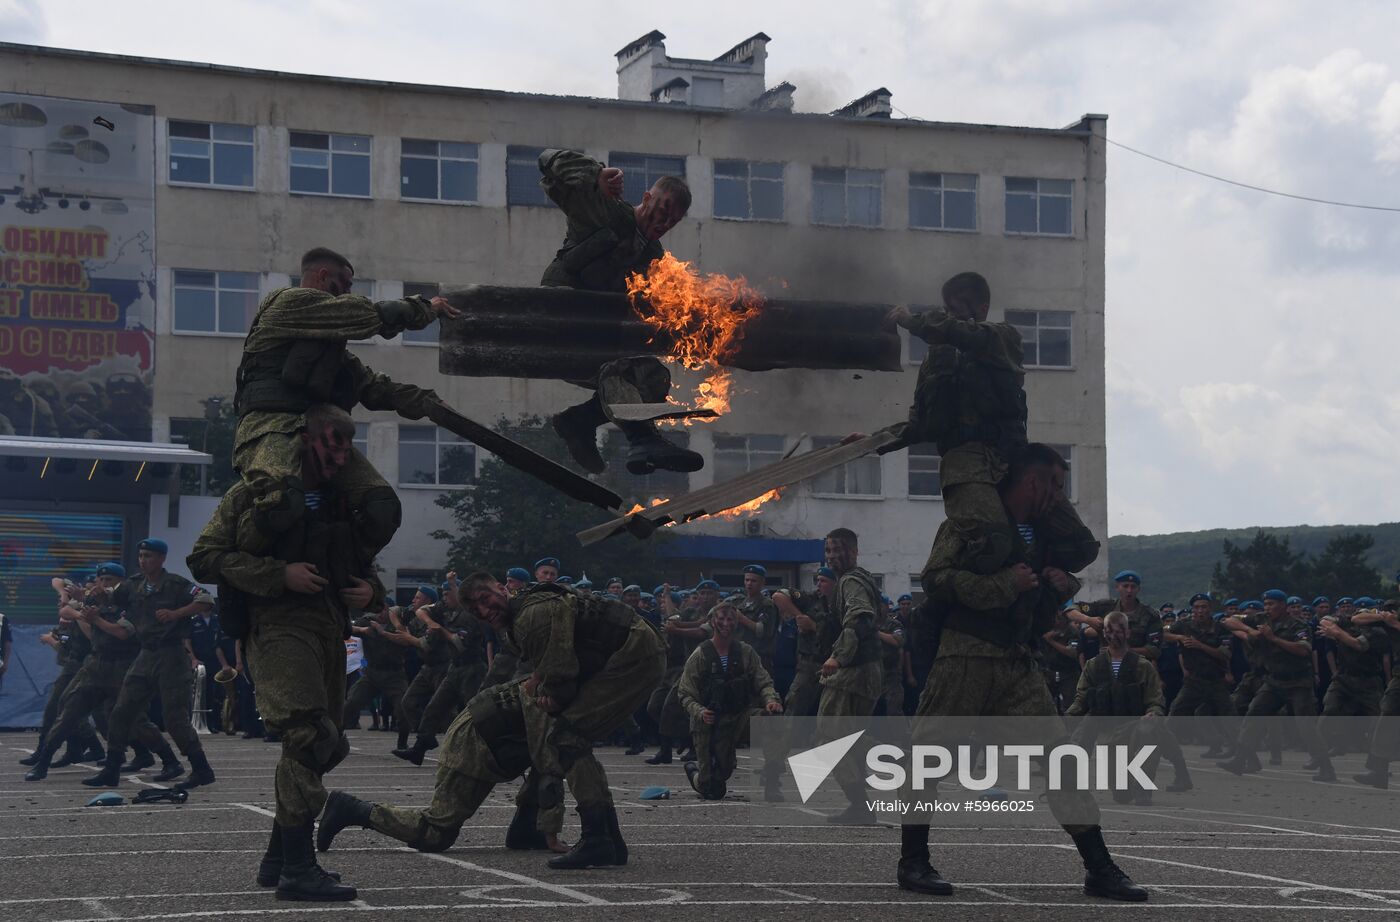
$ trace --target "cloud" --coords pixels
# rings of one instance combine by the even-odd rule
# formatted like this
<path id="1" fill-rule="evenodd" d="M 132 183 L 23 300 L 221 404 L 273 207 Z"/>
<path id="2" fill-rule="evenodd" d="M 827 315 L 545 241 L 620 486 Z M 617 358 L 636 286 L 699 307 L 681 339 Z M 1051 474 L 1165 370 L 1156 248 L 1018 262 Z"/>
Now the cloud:
<path id="1" fill-rule="evenodd" d="M 47 32 L 43 11 L 38 0 L 0 0 L 0 34 L 5 41 L 17 43 L 40 43 Z"/>

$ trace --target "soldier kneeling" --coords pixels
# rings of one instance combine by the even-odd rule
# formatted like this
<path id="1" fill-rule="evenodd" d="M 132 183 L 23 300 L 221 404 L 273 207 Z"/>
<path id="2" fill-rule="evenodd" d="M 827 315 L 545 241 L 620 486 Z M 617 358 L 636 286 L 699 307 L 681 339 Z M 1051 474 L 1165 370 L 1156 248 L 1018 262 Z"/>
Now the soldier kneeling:
<path id="1" fill-rule="evenodd" d="M 780 714 L 783 709 L 770 677 L 760 662 L 759 654 L 749 645 L 734 638 L 738 612 L 733 603 L 721 602 L 708 613 L 714 636 L 699 645 L 687 660 L 677 690 L 681 702 L 690 717 L 691 731 L 699 761 L 686 762 L 685 769 L 692 786 L 704 799 L 717 800 L 724 798 L 727 780 L 732 776 L 737 764 L 736 746 L 746 732 L 754 700 L 761 699 L 766 714 Z"/>

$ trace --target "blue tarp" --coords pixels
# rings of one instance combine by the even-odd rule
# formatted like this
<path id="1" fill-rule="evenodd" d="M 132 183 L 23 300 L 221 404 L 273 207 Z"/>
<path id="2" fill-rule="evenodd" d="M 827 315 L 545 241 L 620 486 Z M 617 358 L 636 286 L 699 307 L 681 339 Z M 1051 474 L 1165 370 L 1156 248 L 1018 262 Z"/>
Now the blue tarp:
<path id="1" fill-rule="evenodd" d="M 49 630 L 49 626 L 33 624 L 11 624 L 13 644 L 9 658 L 9 668 L 0 683 L 0 730 L 32 729 L 39 728 L 49 692 L 59 672 L 54 650 L 39 641 L 39 637 Z"/>

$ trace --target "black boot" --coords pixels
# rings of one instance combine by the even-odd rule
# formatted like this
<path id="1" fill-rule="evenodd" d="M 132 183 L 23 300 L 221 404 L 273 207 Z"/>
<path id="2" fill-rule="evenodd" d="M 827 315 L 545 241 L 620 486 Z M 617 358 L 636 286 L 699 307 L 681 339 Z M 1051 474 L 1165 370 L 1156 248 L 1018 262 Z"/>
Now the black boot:
<path id="1" fill-rule="evenodd" d="M 138 772 L 155 764 L 155 760 L 150 750 L 140 743 L 132 744 L 133 758 L 119 767 L 122 774 Z"/>
<path id="2" fill-rule="evenodd" d="M 260 862 L 256 877 L 256 882 L 258 886 L 266 888 L 275 887 L 280 879 L 283 863 L 281 829 L 278 823 L 274 820 L 268 845 Z"/>
<path id="3" fill-rule="evenodd" d="M 1253 751 L 1242 751 L 1237 753 L 1235 757 L 1230 760 L 1216 763 L 1218 768 L 1236 775 L 1257 773 L 1262 770 L 1258 757 Z"/>
<path id="4" fill-rule="evenodd" d="M 699 767 L 697 761 L 692 759 L 684 762 L 683 768 L 689 783 L 694 790 L 703 798 L 708 798 L 707 792 L 701 789 L 698 782 Z"/>
<path id="5" fill-rule="evenodd" d="M 551 424 L 557 435 L 563 440 L 576 463 L 589 473 L 600 474 L 606 470 L 606 463 L 597 448 L 596 439 L 596 429 L 607 422 L 607 417 L 602 408 L 599 397 L 596 393 L 588 400 L 552 417 Z"/>
<path id="6" fill-rule="evenodd" d="M 627 864 L 629 854 L 628 849 L 621 832 L 615 805 L 609 804 L 606 809 L 607 831 L 613 843 L 615 865 L 620 866 Z"/>
<path id="7" fill-rule="evenodd" d="M 428 736 L 418 735 L 412 747 L 408 748 L 401 747 L 392 751 L 392 755 L 418 766 L 422 765 L 427 752 L 437 747 L 437 742 L 434 736 Z"/>
<path id="8" fill-rule="evenodd" d="M 20 765 L 33 766 L 37 764 L 39 760 L 39 754 L 44 749 L 47 738 L 47 732 L 41 733 L 34 750 L 31 754 L 18 760 Z"/>
<path id="9" fill-rule="evenodd" d="M 317 864 L 313 847 L 313 822 L 309 820 L 296 826 L 280 826 L 283 864 L 276 892 L 277 900 L 340 902 L 354 900 L 357 895 L 355 888 L 341 883 Z"/>
<path id="10" fill-rule="evenodd" d="M 1313 756 L 1303 764 L 1302 769 L 1306 771 L 1316 772 L 1321 770 L 1324 760 L 1322 757 Z"/>
<path id="11" fill-rule="evenodd" d="M 1318 760 L 1317 770 L 1312 777 L 1313 781 L 1325 783 L 1334 783 L 1338 781 L 1334 766 L 1329 759 L 1324 756 Z"/>
<path id="12" fill-rule="evenodd" d="M 82 755 L 86 747 L 85 742 L 75 737 L 70 737 L 66 749 L 61 757 L 51 762 L 50 767 L 55 768 L 60 768 L 83 762 Z"/>
<path id="13" fill-rule="evenodd" d="M 82 754 L 78 762 L 99 764 L 105 761 L 106 755 L 105 749 L 101 742 L 94 736 L 89 742 L 85 751 Z"/>
<path id="14" fill-rule="evenodd" d="M 329 850 L 333 840 L 342 830 L 352 825 L 370 829 L 370 818 L 374 804 L 360 800 L 343 791 L 332 791 L 329 795 L 318 826 L 316 837 L 316 846 L 319 851 L 324 852 Z"/>
<path id="15" fill-rule="evenodd" d="M 1072 836 L 1074 842 L 1083 860 L 1087 872 L 1084 885 L 1084 894 L 1132 902 L 1139 902 L 1148 900 L 1148 891 L 1134 883 L 1113 861 L 1104 842 L 1100 826 L 1095 826 Z"/>
<path id="16" fill-rule="evenodd" d="M 407 729 L 400 729 L 398 732 L 396 749 L 406 749 L 410 746 L 408 742 L 409 732 Z"/>
<path id="17" fill-rule="evenodd" d="M 872 817 L 870 812 L 865 807 L 866 792 L 862 782 L 842 784 L 842 789 L 846 796 L 848 804 L 845 810 L 840 813 L 828 816 L 826 821 L 831 824 L 840 825 L 870 826 L 879 825 Z"/>
<path id="18" fill-rule="evenodd" d="M 169 745 L 162 738 L 157 744 L 151 747 L 154 753 L 160 758 L 162 765 L 162 770 L 153 776 L 151 781 L 158 782 L 172 781 L 185 773 L 185 769 Z"/>
<path id="19" fill-rule="evenodd" d="M 113 787 L 120 784 L 120 766 L 122 758 L 122 751 L 109 748 L 106 759 L 101 770 L 95 775 L 80 781 L 83 785 L 91 787 Z"/>
<path id="20" fill-rule="evenodd" d="M 1366 762 L 1367 771 L 1363 773 L 1352 776 L 1355 782 L 1384 790 L 1388 789 L 1389 771 L 1389 761 L 1377 758 L 1369 755 Z"/>
<path id="21" fill-rule="evenodd" d="M 663 738 L 657 753 L 645 760 L 646 763 L 652 765 L 671 764 L 672 760 L 672 744 L 669 738 Z"/>
<path id="22" fill-rule="evenodd" d="M 538 807 L 536 803 L 518 804 L 508 826 L 504 845 L 510 850 L 543 850 L 549 848 L 545 835 L 537 829 Z"/>
<path id="23" fill-rule="evenodd" d="M 768 802 L 785 802 L 781 784 L 782 764 L 778 763 L 771 768 L 765 768 L 762 779 L 764 800 Z"/>
<path id="24" fill-rule="evenodd" d="M 625 752 L 627 756 L 640 754 L 645 751 L 646 747 L 642 736 L 638 734 L 629 739 L 629 745 Z"/>
<path id="25" fill-rule="evenodd" d="M 945 896 L 952 894 L 953 888 L 930 863 L 928 844 L 929 825 L 902 825 L 901 830 L 901 855 L 897 871 L 897 881 L 900 889 L 933 895 Z"/>
<path id="26" fill-rule="evenodd" d="M 626 466 L 630 473 L 641 476 L 659 469 L 681 472 L 699 471 L 704 465 L 703 457 L 699 453 L 677 446 L 660 435 L 654 423 L 639 423 L 623 423 L 619 425 L 630 444 Z"/>
<path id="27" fill-rule="evenodd" d="M 609 805 L 580 806 L 578 810 L 582 828 L 580 839 L 566 854 L 558 855 L 548 860 L 548 867 L 557 870 L 582 869 L 603 866 L 613 866 L 619 863 L 613 840 L 608 830 L 608 817 Z"/>
<path id="28" fill-rule="evenodd" d="M 36 759 L 30 771 L 24 776 L 24 780 L 28 782 L 42 781 L 46 778 L 57 747 L 51 747 L 46 745 L 34 753 Z"/>
<path id="29" fill-rule="evenodd" d="M 188 756 L 191 767 L 191 773 L 190 778 L 178 785 L 185 789 L 212 784 L 217 780 L 205 754 L 201 748 Z"/>

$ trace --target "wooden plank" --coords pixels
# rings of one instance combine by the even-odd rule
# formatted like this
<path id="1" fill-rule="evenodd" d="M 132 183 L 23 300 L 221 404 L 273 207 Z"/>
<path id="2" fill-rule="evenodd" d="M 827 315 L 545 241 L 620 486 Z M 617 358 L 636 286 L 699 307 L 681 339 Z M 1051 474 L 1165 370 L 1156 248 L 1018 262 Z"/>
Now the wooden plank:
<path id="1" fill-rule="evenodd" d="M 893 432 L 883 431 L 852 442 L 829 446 L 783 460 L 723 483 L 710 486 L 582 531 L 576 535 L 581 545 L 588 546 L 623 532 L 630 532 L 639 538 L 646 538 L 658 527 L 671 523 L 680 524 L 742 505 L 772 490 L 805 480 L 875 452 L 897 441 L 898 437 Z"/>
<path id="2" fill-rule="evenodd" d="M 713 418 L 720 415 L 717 411 L 710 409 L 689 409 L 675 404 L 662 402 L 658 403 L 614 404 L 607 405 L 606 412 L 614 422 L 641 422 L 672 419 L 703 418 Z"/>

